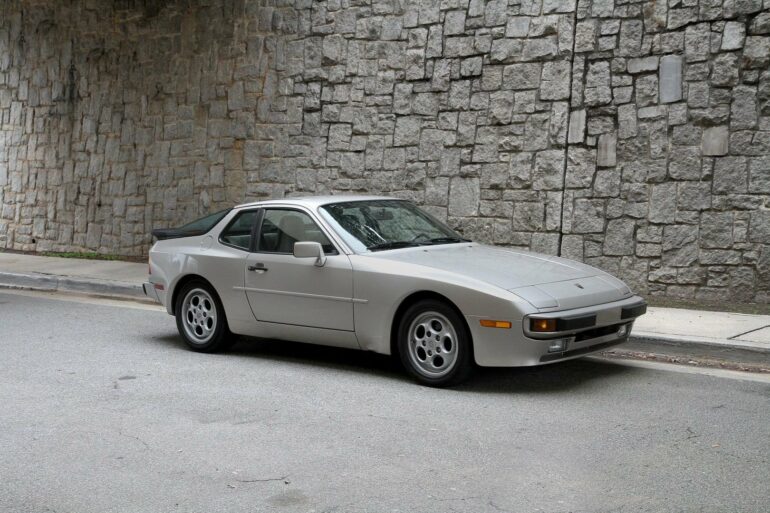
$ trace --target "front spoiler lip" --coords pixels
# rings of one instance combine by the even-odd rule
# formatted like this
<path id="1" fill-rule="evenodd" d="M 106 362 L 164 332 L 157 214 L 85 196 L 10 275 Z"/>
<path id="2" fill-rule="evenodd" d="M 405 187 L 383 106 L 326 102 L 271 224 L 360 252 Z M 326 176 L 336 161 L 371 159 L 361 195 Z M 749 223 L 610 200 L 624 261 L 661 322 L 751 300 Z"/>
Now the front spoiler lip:
<path id="1" fill-rule="evenodd" d="M 585 346 L 558 353 L 552 353 L 546 354 L 540 357 L 540 363 L 552 363 L 563 360 L 574 358 L 599 351 L 624 343 L 628 340 L 628 336 Z"/>

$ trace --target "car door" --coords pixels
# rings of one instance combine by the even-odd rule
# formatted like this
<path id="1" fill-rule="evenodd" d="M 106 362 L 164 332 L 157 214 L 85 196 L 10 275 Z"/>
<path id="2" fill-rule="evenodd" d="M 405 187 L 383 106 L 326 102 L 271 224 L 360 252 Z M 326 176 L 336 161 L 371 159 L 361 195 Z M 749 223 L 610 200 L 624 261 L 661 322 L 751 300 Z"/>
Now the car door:
<path id="1" fill-rule="evenodd" d="M 245 287 L 249 303 L 256 319 L 265 322 L 336 330 L 353 331 L 353 284 L 352 267 L 348 257 L 338 250 L 311 216 L 303 210 L 287 207 L 264 208 L 256 232 L 256 250 L 248 256 Z M 313 258 L 297 258 L 293 256 L 293 243 L 302 241 L 314 241 L 322 244 L 326 257 L 325 265 L 317 266 Z"/>

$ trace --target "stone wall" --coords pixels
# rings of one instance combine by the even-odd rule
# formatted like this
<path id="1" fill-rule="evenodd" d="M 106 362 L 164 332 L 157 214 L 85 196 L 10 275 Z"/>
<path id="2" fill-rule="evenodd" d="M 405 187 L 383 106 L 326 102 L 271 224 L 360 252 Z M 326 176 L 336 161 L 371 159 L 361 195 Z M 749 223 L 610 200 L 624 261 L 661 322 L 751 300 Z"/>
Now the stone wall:
<path id="1" fill-rule="evenodd" d="M 770 3 L 757 0 L 685 0 L 629 2 L 606 0 L 587 0 L 578 5 L 564 215 L 562 254 L 594 264 L 625 278 L 643 293 L 710 300 L 770 301 L 770 69 Z"/>
<path id="2" fill-rule="evenodd" d="M 28 250 L 84 250 L 131 255 L 147 254 L 150 228 L 178 224 L 206 211 L 246 200 L 301 194 L 385 193 L 413 199 L 474 239 L 577 258 L 614 272 L 645 294 L 763 302 L 770 299 L 770 8 L 759 0 L 584 1 L 564 0 L 167 0 L 68 1 L 8 0 L 0 11 L 0 247 Z"/>

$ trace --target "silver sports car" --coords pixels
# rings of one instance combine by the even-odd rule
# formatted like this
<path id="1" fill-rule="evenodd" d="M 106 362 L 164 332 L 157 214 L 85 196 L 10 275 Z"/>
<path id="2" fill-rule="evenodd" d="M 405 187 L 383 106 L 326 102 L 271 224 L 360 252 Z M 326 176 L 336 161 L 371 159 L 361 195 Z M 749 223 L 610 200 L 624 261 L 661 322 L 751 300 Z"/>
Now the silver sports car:
<path id="1" fill-rule="evenodd" d="M 150 252 L 149 278 L 144 294 L 166 306 L 168 313 L 175 316 L 179 333 L 192 350 L 210 352 L 225 348 L 234 338 L 233 334 L 322 344 L 398 355 L 407 371 L 422 384 L 437 386 L 456 384 L 466 378 L 475 366 L 529 366 L 563 361 L 625 342 L 635 319 L 646 311 L 646 303 L 621 281 L 593 267 L 556 257 L 475 243 L 468 240 L 410 202 L 394 198 L 366 196 L 333 196 L 281 199 L 247 204 L 213 214 L 179 228 L 152 231 L 157 240 Z"/>

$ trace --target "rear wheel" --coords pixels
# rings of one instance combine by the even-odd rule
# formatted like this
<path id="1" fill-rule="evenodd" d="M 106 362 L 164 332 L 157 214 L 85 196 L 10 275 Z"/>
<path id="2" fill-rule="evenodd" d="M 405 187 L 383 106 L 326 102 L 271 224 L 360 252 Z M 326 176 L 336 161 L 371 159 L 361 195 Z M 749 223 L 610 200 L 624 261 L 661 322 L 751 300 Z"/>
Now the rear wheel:
<path id="1" fill-rule="evenodd" d="M 175 308 L 178 331 L 189 348 L 201 352 L 215 352 L 225 348 L 233 342 L 233 337 L 229 330 L 223 307 L 216 293 L 211 286 L 202 281 L 196 280 L 185 284 L 177 297 Z"/>
<path id="2" fill-rule="evenodd" d="M 458 384 L 468 378 L 473 368 L 471 338 L 465 323 L 455 310 L 444 303 L 436 300 L 423 300 L 411 306 L 404 314 L 399 324 L 398 341 L 399 352 L 402 363 L 409 373 L 421 383 L 429 386 L 442 387 Z"/>

